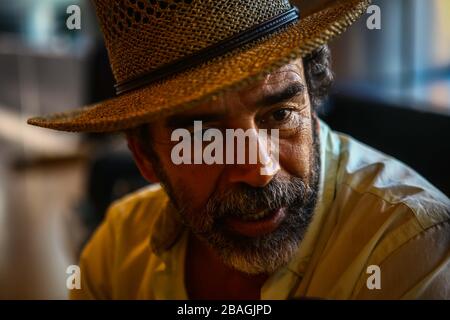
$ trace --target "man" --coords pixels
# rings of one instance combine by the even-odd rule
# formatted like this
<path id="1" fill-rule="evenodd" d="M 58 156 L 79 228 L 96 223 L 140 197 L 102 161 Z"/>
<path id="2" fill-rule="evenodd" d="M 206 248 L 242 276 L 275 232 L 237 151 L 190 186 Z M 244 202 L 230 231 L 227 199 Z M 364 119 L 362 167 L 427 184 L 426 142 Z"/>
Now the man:
<path id="1" fill-rule="evenodd" d="M 95 4 L 116 78 L 119 97 L 73 113 L 29 120 L 31 124 L 67 131 L 124 131 L 129 147 L 142 174 L 148 181 L 160 182 L 116 202 L 84 250 L 80 260 L 82 287 L 70 293 L 74 299 L 268 299 L 318 298 L 351 299 L 450 298 L 450 200 L 407 166 L 344 135 L 335 133 L 316 117 L 316 109 L 332 81 L 329 51 L 325 44 L 331 37 L 341 32 L 366 9 L 366 1 L 331 1 L 320 10 L 299 19 L 297 10 L 284 0 L 232 1 L 211 0 L 160 2 L 96 0 Z M 232 144 L 245 133 L 245 145 Z M 249 157 L 239 162 L 239 151 Z M 255 153 L 257 161 L 248 160 Z"/>

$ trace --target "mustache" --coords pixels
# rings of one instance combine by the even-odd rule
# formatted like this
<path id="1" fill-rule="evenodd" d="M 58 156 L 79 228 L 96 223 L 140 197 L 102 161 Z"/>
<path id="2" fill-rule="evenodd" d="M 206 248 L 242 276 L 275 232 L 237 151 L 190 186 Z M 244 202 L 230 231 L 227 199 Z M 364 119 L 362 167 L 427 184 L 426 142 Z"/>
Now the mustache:
<path id="1" fill-rule="evenodd" d="M 301 179 L 296 177 L 292 177 L 288 179 L 283 179 L 276 175 L 265 187 L 253 187 L 246 184 L 242 184 L 221 194 L 211 197 L 206 206 L 206 215 L 214 219 L 219 219 L 230 215 L 239 216 L 251 212 L 255 212 L 259 210 L 275 210 L 284 207 L 290 207 L 294 205 L 300 205 L 304 202 L 306 202 L 309 189 L 307 184 Z"/>

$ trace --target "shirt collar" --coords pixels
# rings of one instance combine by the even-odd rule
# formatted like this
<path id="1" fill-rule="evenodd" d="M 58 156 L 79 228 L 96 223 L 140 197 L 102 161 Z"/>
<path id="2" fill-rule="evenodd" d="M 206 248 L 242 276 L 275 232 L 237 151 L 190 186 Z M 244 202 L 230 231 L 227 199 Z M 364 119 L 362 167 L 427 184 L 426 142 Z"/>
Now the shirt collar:
<path id="1" fill-rule="evenodd" d="M 307 265 L 316 245 L 319 235 L 328 212 L 335 196 L 336 183 L 340 149 L 340 142 L 338 138 L 325 123 L 319 120 L 320 136 L 320 160 L 321 164 L 320 169 L 319 191 L 316 208 L 315 208 L 312 220 L 303 239 L 300 244 L 298 249 L 295 255 L 286 268 L 297 273 L 301 273 L 305 270 Z"/>

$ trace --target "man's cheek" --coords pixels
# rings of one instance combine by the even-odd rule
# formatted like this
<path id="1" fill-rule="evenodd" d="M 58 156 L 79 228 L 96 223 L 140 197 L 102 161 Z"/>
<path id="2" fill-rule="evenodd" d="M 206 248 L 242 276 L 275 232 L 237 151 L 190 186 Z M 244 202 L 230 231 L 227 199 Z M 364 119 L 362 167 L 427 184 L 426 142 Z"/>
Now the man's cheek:
<path id="1" fill-rule="evenodd" d="M 280 164 L 282 169 L 286 171 L 293 176 L 300 178 L 305 179 L 309 176 L 310 172 L 310 166 L 312 154 L 312 146 L 309 142 L 305 143 L 304 141 L 297 141 L 296 143 L 288 142 L 280 142 Z"/>
<path id="2" fill-rule="evenodd" d="M 183 188 L 188 202 L 201 208 L 206 205 L 209 198 L 214 191 L 217 183 L 217 168 L 213 165 L 210 166 L 206 165 L 175 165 L 171 164 L 169 169 L 171 178 L 175 185 Z"/>

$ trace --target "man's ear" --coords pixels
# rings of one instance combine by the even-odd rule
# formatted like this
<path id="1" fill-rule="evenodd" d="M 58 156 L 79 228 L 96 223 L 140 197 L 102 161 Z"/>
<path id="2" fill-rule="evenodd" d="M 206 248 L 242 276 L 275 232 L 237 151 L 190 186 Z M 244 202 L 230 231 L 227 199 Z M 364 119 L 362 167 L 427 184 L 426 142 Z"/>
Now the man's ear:
<path id="1" fill-rule="evenodd" d="M 156 176 L 155 171 L 151 162 L 146 156 L 145 152 L 142 149 L 142 145 L 137 141 L 136 137 L 130 134 L 127 134 L 126 137 L 129 150 L 131 151 L 136 164 L 143 177 L 148 181 L 154 183 L 158 183 L 159 179 Z"/>

